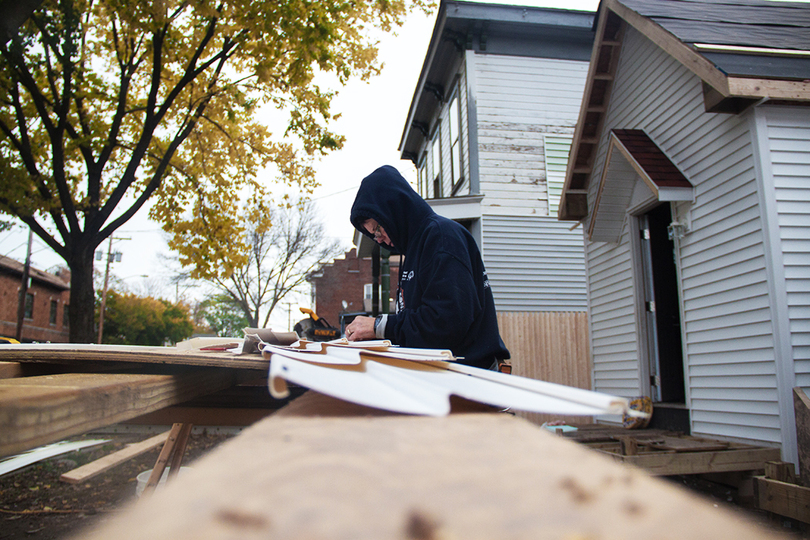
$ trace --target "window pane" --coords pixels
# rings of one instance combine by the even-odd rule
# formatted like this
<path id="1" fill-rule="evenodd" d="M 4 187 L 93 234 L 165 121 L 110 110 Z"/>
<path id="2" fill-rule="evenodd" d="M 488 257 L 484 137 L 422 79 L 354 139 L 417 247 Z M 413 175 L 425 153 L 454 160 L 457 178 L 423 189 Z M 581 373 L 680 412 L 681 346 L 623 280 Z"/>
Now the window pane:
<path id="1" fill-rule="evenodd" d="M 433 167 L 433 178 L 440 178 L 441 174 L 441 162 L 440 139 L 441 139 L 439 130 L 437 130 L 433 143 L 432 155 Z"/>
<path id="2" fill-rule="evenodd" d="M 460 123 L 458 103 L 458 99 L 454 98 L 451 102 L 449 108 L 449 122 L 450 136 L 451 144 L 457 140 L 459 135 Z"/>
<path id="3" fill-rule="evenodd" d="M 24 313 L 24 318 L 29 319 L 33 319 L 34 295 L 31 293 L 26 293 Z"/>
<path id="4" fill-rule="evenodd" d="M 57 312 L 58 306 L 57 301 L 53 300 L 51 300 L 50 305 L 50 311 L 49 322 L 52 326 L 56 324 L 57 316 Z"/>
<path id="5" fill-rule="evenodd" d="M 452 157 L 453 179 L 454 184 L 461 180 L 462 176 L 460 144 L 457 140 L 452 147 Z"/>

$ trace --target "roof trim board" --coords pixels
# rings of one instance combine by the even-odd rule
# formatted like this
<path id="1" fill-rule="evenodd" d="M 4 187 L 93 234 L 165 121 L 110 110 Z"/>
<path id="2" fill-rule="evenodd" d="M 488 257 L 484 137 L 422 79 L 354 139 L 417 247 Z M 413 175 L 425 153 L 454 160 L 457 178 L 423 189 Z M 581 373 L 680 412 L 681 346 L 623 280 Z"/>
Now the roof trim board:
<path id="1" fill-rule="evenodd" d="M 605 165 L 595 200 L 593 215 L 588 230 L 588 240 L 618 242 L 625 214 L 630 203 L 636 178 L 640 178 L 660 202 L 695 200 L 693 186 L 673 163 L 648 136 L 643 130 L 631 130 L 611 130 L 610 139 Z M 611 194 L 609 202 L 605 194 L 608 190 Z"/>
<path id="2" fill-rule="evenodd" d="M 558 208 L 558 220 L 580 220 L 587 215 L 587 186 L 598 144 L 607 104 L 609 100 L 618 61 L 624 30 L 624 21 L 609 10 L 605 10 L 597 20 L 597 27 L 583 97 L 571 147 L 565 181 Z"/>

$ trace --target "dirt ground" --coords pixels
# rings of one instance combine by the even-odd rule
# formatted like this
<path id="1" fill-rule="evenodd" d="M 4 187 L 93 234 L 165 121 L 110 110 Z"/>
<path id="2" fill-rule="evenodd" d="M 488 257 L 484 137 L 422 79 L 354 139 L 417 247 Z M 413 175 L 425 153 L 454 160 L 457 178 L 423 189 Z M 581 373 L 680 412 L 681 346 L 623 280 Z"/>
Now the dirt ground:
<path id="1" fill-rule="evenodd" d="M 54 540 L 77 537 L 85 527 L 97 525 L 112 517 L 136 498 L 137 475 L 153 467 L 158 456 L 159 447 L 79 484 L 68 484 L 59 480 L 61 474 L 122 448 L 127 444 L 148 438 L 151 434 L 91 434 L 70 439 L 109 438 L 110 442 L 100 446 L 61 455 L 0 477 L 0 540 Z M 787 540 L 810 540 L 810 532 L 798 523 L 748 508 L 740 501 L 734 488 L 689 476 L 668 478 L 672 483 L 699 493 L 708 499 L 708 503 L 718 506 L 728 505 L 751 517 L 763 526 L 784 534 Z M 193 465 L 195 460 L 232 436 L 205 432 L 192 434 L 182 466 Z"/>
<path id="2" fill-rule="evenodd" d="M 102 433 L 73 438 L 69 440 L 96 439 L 112 439 L 103 445 L 69 453 L 46 460 L 0 477 L 0 540 L 24 539 L 37 540 L 50 540 L 74 537 L 85 527 L 102 523 L 136 498 L 137 474 L 153 468 L 161 447 L 134 458 L 82 483 L 70 484 L 60 481 L 61 474 L 122 448 L 129 443 L 141 441 L 151 436 L 137 433 L 115 434 Z M 202 432 L 191 434 L 182 466 L 193 466 L 193 461 L 232 436 Z"/>

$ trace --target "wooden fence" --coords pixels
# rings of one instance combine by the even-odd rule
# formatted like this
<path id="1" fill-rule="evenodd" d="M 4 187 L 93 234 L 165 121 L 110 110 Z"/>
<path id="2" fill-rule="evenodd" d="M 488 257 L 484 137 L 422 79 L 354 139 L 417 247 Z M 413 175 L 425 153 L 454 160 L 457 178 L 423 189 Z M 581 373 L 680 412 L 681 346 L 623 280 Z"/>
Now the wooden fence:
<path id="1" fill-rule="evenodd" d="M 501 335 L 511 354 L 512 374 L 580 388 L 591 389 L 591 363 L 588 332 L 587 312 L 510 312 L 498 314 L 498 322 Z M 518 415 L 538 424 L 548 421 L 560 420 L 571 423 L 585 423 L 592 422 L 592 417 L 555 416 L 532 413 L 517 412 Z"/>

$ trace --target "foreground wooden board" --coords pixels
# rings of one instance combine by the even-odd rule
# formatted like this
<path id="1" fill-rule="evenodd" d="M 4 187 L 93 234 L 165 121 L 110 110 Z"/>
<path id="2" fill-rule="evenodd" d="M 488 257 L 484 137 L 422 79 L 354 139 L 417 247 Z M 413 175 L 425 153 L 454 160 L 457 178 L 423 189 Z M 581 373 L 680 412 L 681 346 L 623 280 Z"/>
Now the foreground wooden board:
<path id="1" fill-rule="evenodd" d="M 80 538 L 105 539 L 286 539 L 592 539 L 754 539 L 779 538 L 741 517 L 667 484 L 510 415 L 498 413 L 453 414 L 442 418 L 401 416 L 311 417 L 279 414 L 264 419 L 198 461 L 193 469 L 148 500 L 142 500 L 95 530 L 82 532 Z"/>
<path id="2" fill-rule="evenodd" d="M 755 496 L 758 508 L 810 524 L 810 488 L 762 477 L 754 477 Z"/>
<path id="3" fill-rule="evenodd" d="M 71 436 L 130 419 L 216 391 L 236 384 L 238 374 L 235 370 L 208 368 L 180 370 L 176 373 L 163 375 L 106 373 L 73 373 L 0 380 L 0 457 L 10 455 Z"/>
<path id="4" fill-rule="evenodd" d="M 220 352 L 207 352 L 183 350 L 171 347 L 82 344 L 61 344 L 11 344 L 0 347 L 0 361 L 17 362 L 38 362 L 72 364 L 80 365 L 87 362 L 116 362 L 221 367 L 242 368 L 267 371 L 269 367 L 269 360 L 264 360 L 260 354 L 244 355 L 236 355 Z"/>

